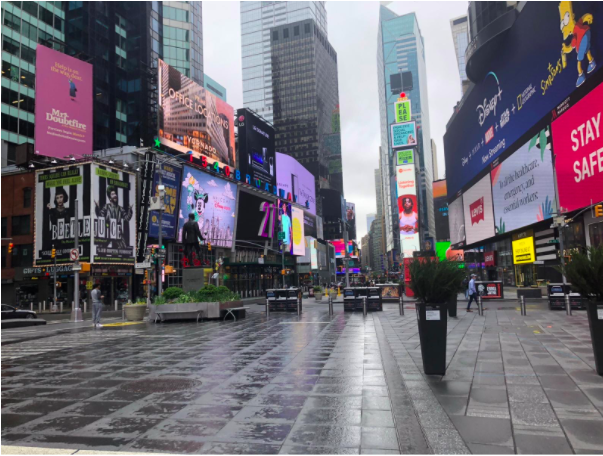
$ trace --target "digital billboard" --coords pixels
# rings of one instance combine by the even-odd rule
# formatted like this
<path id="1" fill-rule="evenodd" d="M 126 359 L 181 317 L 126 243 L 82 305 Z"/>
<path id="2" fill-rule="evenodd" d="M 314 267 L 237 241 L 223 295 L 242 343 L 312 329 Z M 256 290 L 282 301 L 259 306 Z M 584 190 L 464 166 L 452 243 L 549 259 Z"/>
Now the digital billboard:
<path id="1" fill-rule="evenodd" d="M 393 149 L 406 147 L 406 148 L 417 145 L 416 123 L 413 121 L 409 122 L 401 123 L 395 123 L 391 125 L 391 143 Z"/>
<path id="2" fill-rule="evenodd" d="M 597 87 L 560 117 L 552 123 L 553 141 L 559 198 L 559 202 L 562 212 L 570 211 L 603 201 L 603 125 L 601 121 L 603 117 L 603 84 Z"/>
<path id="3" fill-rule="evenodd" d="M 351 241 L 356 239 L 356 218 L 355 203 L 349 202 L 346 201 L 346 219 L 348 227 L 348 237 Z"/>
<path id="4" fill-rule="evenodd" d="M 91 155 L 93 151 L 93 66 L 78 59 L 38 44 L 36 50 L 36 81 L 35 116 L 35 154 L 60 158 L 72 155 L 79 159 L 84 155 Z"/>
<path id="5" fill-rule="evenodd" d="M 414 150 L 412 149 L 405 149 L 403 150 L 399 150 L 395 151 L 396 155 L 396 165 L 413 164 L 414 162 Z"/>
<path id="6" fill-rule="evenodd" d="M 167 164 L 159 164 L 156 168 L 153 183 L 153 190 L 152 195 L 158 197 L 159 193 L 158 185 L 159 186 L 160 179 L 165 188 L 165 209 L 162 215 L 162 237 L 166 239 L 174 239 L 176 235 L 178 220 L 178 214 L 177 210 L 179 207 L 178 192 L 181 182 L 181 169 Z M 149 236 L 158 238 L 159 230 L 159 211 L 150 211 L 150 229 Z"/>
<path id="7" fill-rule="evenodd" d="M 293 241 L 293 232 L 292 207 L 290 203 L 285 200 L 278 200 L 277 204 L 278 208 L 278 219 L 279 233 L 283 233 L 279 243 L 282 250 L 291 253 Z"/>
<path id="8" fill-rule="evenodd" d="M 496 58 L 489 63 L 488 73 L 468 94 L 459 111 L 449 123 L 444 139 L 448 193 L 453 196 L 516 142 L 541 120 L 548 122 L 561 114 L 562 122 L 571 122 L 572 115 L 562 114 L 571 104 L 601 82 L 603 75 L 603 33 L 594 25 L 603 22 L 603 2 L 527 2 L 496 50 Z M 590 18 L 590 23 L 582 18 Z M 598 106 L 593 102 L 590 107 Z"/>
<path id="9" fill-rule="evenodd" d="M 442 261 L 453 261 L 460 262 L 464 261 L 464 250 L 453 250 L 450 242 L 436 242 L 435 250 L 437 258 L 438 258 Z"/>
<path id="10" fill-rule="evenodd" d="M 92 195 L 94 208 L 93 221 L 93 230 L 92 259 L 93 263 L 118 263 L 135 264 L 136 228 L 136 175 L 123 170 L 102 165 L 92 164 Z"/>
<path id="11" fill-rule="evenodd" d="M 235 210 L 237 194 L 236 184 L 224 180 L 203 171 L 189 167 L 184 167 L 180 193 L 178 242 L 182 242 L 182 228 L 188 220 L 188 216 L 192 213 L 203 237 L 204 245 L 211 241 L 212 246 L 232 248 L 235 219 Z"/>
<path id="12" fill-rule="evenodd" d="M 505 233 L 552 217 L 556 211 L 555 188 L 550 140 L 550 129 L 547 127 L 520 148 L 491 171 L 492 191 L 496 234 Z"/>
<path id="13" fill-rule="evenodd" d="M 449 207 L 448 209 L 446 180 L 442 179 L 442 180 L 433 181 L 434 214 L 435 218 L 436 240 L 439 241 L 446 241 L 450 240 L 450 235 L 448 217 Z"/>
<path id="14" fill-rule="evenodd" d="M 344 239 L 328 240 L 334 247 L 335 251 L 335 258 L 345 258 Z M 348 246 L 349 258 L 358 258 L 354 249 L 354 245 L 352 241 L 348 241 Z"/>
<path id="15" fill-rule="evenodd" d="M 464 216 L 463 203 L 463 197 L 461 196 L 449 204 L 449 225 L 451 244 L 456 247 L 460 247 L 466 245 L 466 240 Z"/>
<path id="16" fill-rule="evenodd" d="M 490 176 L 486 175 L 472 187 L 463 194 L 463 205 L 467 245 L 495 236 Z"/>
<path id="17" fill-rule="evenodd" d="M 238 168 L 243 175 L 249 175 L 252 181 L 259 180 L 272 186 L 276 184 L 275 134 L 274 128 L 260 118 L 250 110 L 244 108 L 237 111 L 238 138 L 238 160 L 239 164 Z"/>
<path id="18" fill-rule="evenodd" d="M 75 205 L 77 200 L 78 206 L 79 248 L 81 261 L 89 262 L 92 231 L 92 223 L 91 204 L 92 200 L 91 177 L 91 164 L 48 169 L 36 171 L 35 178 L 35 264 L 38 266 L 54 264 L 51 254 L 53 246 L 56 250 L 56 264 L 71 263 L 70 251 L 74 246 L 75 220 Z"/>
<path id="19" fill-rule="evenodd" d="M 305 255 L 305 248 L 304 219 L 304 211 L 298 207 L 292 206 L 291 209 L 292 223 L 292 227 L 291 231 L 292 235 L 292 241 L 291 254 L 296 255 Z"/>
<path id="20" fill-rule="evenodd" d="M 402 253 L 405 258 L 412 257 L 414 251 L 420 251 L 419 220 L 419 208 L 416 187 L 415 164 L 409 165 L 401 165 L 396 167 L 396 194 L 398 206 L 399 227 L 399 231 Z"/>
<path id="21" fill-rule="evenodd" d="M 238 240 L 255 242 L 263 247 L 265 241 L 277 237 L 275 234 L 278 227 L 277 208 L 278 208 L 276 200 L 260 197 L 258 194 L 245 191 L 241 188 L 238 198 L 239 198 L 238 211 L 236 219 L 236 236 Z"/>
<path id="22" fill-rule="evenodd" d="M 181 153 L 187 153 L 191 150 L 193 158 L 200 159 L 204 156 L 210 165 L 216 161 L 231 168 L 235 168 L 236 164 L 234 133 L 234 109 L 228 104 L 163 61 L 159 58 L 159 108 L 158 112 L 159 120 L 159 139 L 162 144 Z"/>
<path id="23" fill-rule="evenodd" d="M 286 199 L 290 193 L 292 200 L 305 207 L 313 214 L 316 215 L 316 201 L 315 178 L 309 171 L 294 158 L 288 155 L 282 153 L 276 152 L 276 182 L 279 197 Z"/>
<path id="24" fill-rule="evenodd" d="M 304 232 L 306 236 L 310 236 L 314 238 L 318 238 L 318 234 L 317 217 L 308 211 L 304 211 Z"/>

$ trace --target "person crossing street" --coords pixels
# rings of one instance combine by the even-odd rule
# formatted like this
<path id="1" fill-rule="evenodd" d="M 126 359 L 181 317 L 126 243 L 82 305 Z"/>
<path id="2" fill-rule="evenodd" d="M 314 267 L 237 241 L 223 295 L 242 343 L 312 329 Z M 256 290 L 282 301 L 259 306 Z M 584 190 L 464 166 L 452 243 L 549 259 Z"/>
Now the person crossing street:
<path id="1" fill-rule="evenodd" d="M 105 296 L 101 294 L 100 288 L 100 284 L 93 284 L 93 288 L 91 293 L 92 303 L 92 315 L 94 326 L 100 329 L 103 325 L 100 323 L 102 310 L 102 300 Z"/>

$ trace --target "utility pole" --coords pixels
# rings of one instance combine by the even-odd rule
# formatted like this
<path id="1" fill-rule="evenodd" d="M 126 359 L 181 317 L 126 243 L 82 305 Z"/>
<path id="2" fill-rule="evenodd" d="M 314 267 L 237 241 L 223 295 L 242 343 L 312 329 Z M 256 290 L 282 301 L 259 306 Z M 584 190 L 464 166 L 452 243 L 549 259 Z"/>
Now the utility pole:
<path id="1" fill-rule="evenodd" d="M 80 269 L 79 258 L 79 215 L 78 211 L 79 209 L 78 204 L 79 202 L 76 198 L 74 211 L 75 221 L 74 247 L 78 252 L 78 259 L 74 263 L 73 267 L 74 275 L 74 305 L 72 309 L 70 320 L 72 322 L 79 322 L 83 321 L 81 310 L 79 305 L 80 297 L 80 292 L 79 288 L 80 284 L 80 277 L 79 273 Z"/>
<path id="2" fill-rule="evenodd" d="M 157 275 L 157 286 L 158 296 L 161 296 L 162 292 L 163 262 L 164 260 L 163 255 L 166 253 L 163 248 L 162 239 L 162 217 L 164 208 L 164 204 L 165 190 L 162 182 L 161 169 L 159 172 L 159 183 L 158 188 L 159 192 L 159 196 L 161 204 L 161 208 L 159 211 L 158 244 L 159 244 L 158 249 L 159 253 L 157 265 L 158 272 Z"/>
<path id="3" fill-rule="evenodd" d="M 348 241 L 349 243 L 348 236 L 347 223 L 344 219 L 343 223 L 344 233 L 344 248 L 345 256 L 344 260 L 345 268 L 346 288 L 350 286 L 349 279 L 349 260 Z"/>
<path id="4" fill-rule="evenodd" d="M 54 282 L 54 291 L 53 306 L 57 306 L 57 270 L 56 257 L 56 253 L 54 244 L 53 243 L 52 248 L 52 249 L 55 254 L 54 255 L 54 270 L 53 274 Z"/>

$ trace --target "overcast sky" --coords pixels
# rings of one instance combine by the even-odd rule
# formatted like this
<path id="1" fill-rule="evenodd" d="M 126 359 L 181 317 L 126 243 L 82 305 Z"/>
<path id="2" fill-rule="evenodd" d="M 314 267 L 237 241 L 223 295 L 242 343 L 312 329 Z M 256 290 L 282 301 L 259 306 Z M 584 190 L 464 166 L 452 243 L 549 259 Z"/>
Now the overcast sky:
<path id="1" fill-rule="evenodd" d="M 344 183 L 345 200 L 356 203 L 357 241 L 366 233 L 366 214 L 376 211 L 376 206 L 373 170 L 378 167 L 378 150 L 380 142 L 377 78 L 377 42 L 379 11 L 379 2 L 341 2 L 327 1 L 327 12 L 329 41 L 338 54 L 338 65 Z M 387 7 L 399 15 L 416 12 L 425 44 L 431 133 L 438 152 L 439 178 L 444 177 L 443 135 L 454 106 L 461 96 L 460 82 L 449 20 L 467 13 L 468 2 L 391 2 Z M 242 85 L 242 73 L 239 2 L 213 2 L 203 1 L 204 72 L 227 88 L 228 103 L 236 109 L 243 106 Z"/>

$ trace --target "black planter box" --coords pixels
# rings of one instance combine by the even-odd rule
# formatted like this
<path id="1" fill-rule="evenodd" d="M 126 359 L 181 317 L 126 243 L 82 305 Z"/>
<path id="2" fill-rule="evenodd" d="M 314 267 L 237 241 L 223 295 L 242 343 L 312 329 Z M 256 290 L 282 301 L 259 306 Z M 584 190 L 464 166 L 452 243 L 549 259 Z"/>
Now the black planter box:
<path id="1" fill-rule="evenodd" d="M 458 295 L 456 295 L 452 298 L 451 298 L 447 305 L 448 309 L 448 315 L 451 317 L 457 317 L 457 305 Z"/>
<path id="2" fill-rule="evenodd" d="M 447 328 L 447 304 L 430 304 L 416 303 L 421 350 L 425 375 L 445 375 L 446 367 L 446 350 Z"/>
<path id="3" fill-rule="evenodd" d="M 597 302 L 589 301 L 587 304 L 587 311 L 594 355 L 595 360 L 596 370 L 599 375 L 603 376 L 603 302 Z"/>

